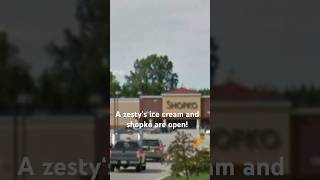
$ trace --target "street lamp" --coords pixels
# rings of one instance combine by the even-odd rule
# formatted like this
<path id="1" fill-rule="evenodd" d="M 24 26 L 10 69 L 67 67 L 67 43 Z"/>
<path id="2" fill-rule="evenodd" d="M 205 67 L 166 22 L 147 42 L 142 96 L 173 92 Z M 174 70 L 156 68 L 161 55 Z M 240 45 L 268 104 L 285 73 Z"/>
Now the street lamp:
<path id="1" fill-rule="evenodd" d="M 115 94 L 115 95 L 114 99 L 115 97 L 114 102 L 114 117 L 113 117 L 115 121 L 115 131 L 118 127 L 118 118 L 119 117 L 115 116 L 117 111 L 118 111 L 118 107 L 119 109 L 118 104 L 118 100 L 120 93 L 120 91 L 116 91 Z"/>
<path id="2" fill-rule="evenodd" d="M 117 96 L 121 95 L 120 94 L 120 91 L 116 91 L 115 94 Z"/>
<path id="3" fill-rule="evenodd" d="M 20 105 L 23 112 L 23 108 L 24 108 L 32 102 L 32 98 L 30 94 L 24 93 L 22 93 L 18 95 L 16 101 L 16 111 L 14 119 L 13 131 L 14 139 L 14 154 L 13 152 L 14 159 L 13 157 L 14 163 L 13 162 L 14 170 L 13 168 L 14 175 L 14 179 L 16 180 L 17 178 L 18 157 L 19 156 L 18 149 L 18 144 L 19 140 L 18 133 L 18 115 L 19 107 Z M 26 150 L 27 144 L 27 123 L 25 118 L 26 116 L 26 111 L 24 114 L 22 111 L 22 120 L 21 124 L 22 128 L 22 158 L 27 155 L 26 154 L 27 148 Z M 23 179 L 26 179 L 25 175 L 23 175 Z"/>
<path id="4" fill-rule="evenodd" d="M 138 91 L 138 96 L 141 96 L 142 95 L 142 91 Z"/>

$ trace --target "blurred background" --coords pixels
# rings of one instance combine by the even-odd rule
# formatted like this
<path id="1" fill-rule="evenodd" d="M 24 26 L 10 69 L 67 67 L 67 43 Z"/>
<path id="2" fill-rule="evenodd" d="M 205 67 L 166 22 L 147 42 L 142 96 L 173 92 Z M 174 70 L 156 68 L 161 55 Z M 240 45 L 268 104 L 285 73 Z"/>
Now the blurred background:
<path id="1" fill-rule="evenodd" d="M 104 0 L 39 1 L 41 0 L 22 1 L 0 0 L 0 7 L 0 124 L 0 179 L 14 180 L 27 179 L 89 179 L 92 175 L 89 170 L 85 175 L 77 173 L 72 176 L 41 176 L 45 169 L 41 162 L 77 162 L 81 159 L 94 163 L 100 162 L 103 156 L 107 155 L 107 146 L 109 140 L 107 130 L 108 89 L 109 49 L 109 3 Z M 22 175 L 17 177 L 17 171 L 23 157 L 29 157 L 35 176 Z M 107 179 L 106 164 L 101 168 L 97 179 Z"/>
<path id="2" fill-rule="evenodd" d="M 320 146 L 316 139 L 319 135 L 320 123 L 320 106 L 319 56 L 320 58 L 318 43 L 320 26 L 318 21 L 320 14 L 317 8 L 320 2 L 309 0 L 305 1 L 291 0 L 216 0 L 211 3 L 211 83 L 212 87 L 211 98 L 212 103 L 211 110 L 215 113 L 211 120 L 212 137 L 211 145 L 213 150 L 211 156 L 214 164 L 218 162 L 232 162 L 234 166 L 234 177 L 217 176 L 212 179 L 222 178 L 246 179 L 250 177 L 243 177 L 244 162 L 266 162 L 271 169 L 274 162 L 279 162 L 283 159 L 283 176 L 275 176 L 269 171 L 264 169 L 260 176 L 257 166 L 252 178 L 257 179 L 318 179 L 320 166 Z M 212 168 L 213 174 L 217 174 L 216 169 Z"/>
<path id="3" fill-rule="evenodd" d="M 211 110 L 214 114 L 211 124 L 212 134 L 212 161 L 217 162 L 232 161 L 235 165 L 235 174 L 232 178 L 245 179 L 249 177 L 241 177 L 241 168 L 245 161 L 272 163 L 284 159 L 284 176 L 278 177 L 268 176 L 259 178 L 280 179 L 315 179 L 319 178 L 320 156 L 320 149 L 316 139 L 319 135 L 320 93 L 318 76 L 319 58 L 318 42 L 319 36 L 319 2 L 311 0 L 302 1 L 294 0 L 223 0 L 211 1 L 211 79 L 212 83 L 211 100 Z M 108 114 L 104 111 L 108 109 L 108 85 L 109 73 L 105 70 L 109 69 L 109 29 L 108 2 L 104 0 L 41 1 L 37 0 L 22 2 L 14 0 L 0 0 L 0 7 L 0 108 L 0 131 L 1 135 L 0 162 L 0 179 L 57 179 L 57 177 L 29 176 L 15 176 L 17 168 L 23 156 L 29 156 L 36 172 L 43 172 L 40 161 L 77 161 L 79 157 L 91 161 L 99 161 L 109 143 L 109 133 L 106 133 Z M 89 177 L 80 176 L 66 177 L 62 176 L 58 179 L 88 179 Z"/>

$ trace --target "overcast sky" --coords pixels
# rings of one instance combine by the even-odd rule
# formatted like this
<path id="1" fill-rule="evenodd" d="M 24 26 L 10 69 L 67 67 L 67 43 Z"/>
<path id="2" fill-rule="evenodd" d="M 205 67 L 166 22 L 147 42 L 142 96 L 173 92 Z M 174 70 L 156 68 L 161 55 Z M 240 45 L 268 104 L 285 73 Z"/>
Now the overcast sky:
<path id="1" fill-rule="evenodd" d="M 60 0 L 30 0 L 26 1 L 12 0 L 0 0 L 0 31 L 4 31 L 8 33 L 10 42 L 18 46 L 20 52 L 19 56 L 23 58 L 31 66 L 32 74 L 36 76 L 40 74 L 43 70 L 45 68 L 51 65 L 51 60 L 45 49 L 50 41 L 62 42 L 63 38 L 63 30 L 66 28 L 76 29 L 77 26 L 75 18 L 76 0 L 66 0 L 68 1 Z"/>
<path id="2" fill-rule="evenodd" d="M 224 81 L 232 68 L 236 80 L 251 84 L 265 85 L 273 87 L 282 88 L 300 84 L 313 84 L 320 85 L 320 13 L 319 9 L 320 5 L 320 1 L 311 0 L 215 0 L 211 12 L 213 16 L 212 22 L 213 28 L 211 28 L 212 33 L 220 47 L 218 54 L 221 61 L 221 65 L 218 72 L 218 81 Z"/>
<path id="3" fill-rule="evenodd" d="M 237 79 L 246 83 L 275 86 L 281 88 L 303 83 L 320 85 L 320 22 L 320 1 L 309 0 L 215 0 L 211 2 L 212 25 L 211 32 L 220 47 L 218 52 L 221 62 L 217 76 L 219 81 L 223 81 L 232 68 Z M 111 35 L 111 69 L 116 72 L 118 76 L 128 73 L 132 66 L 134 60 L 155 52 L 168 55 L 175 64 L 174 70 L 179 74 L 181 82 L 187 87 L 208 87 L 209 74 L 208 53 L 209 0 L 112 0 Z M 0 30 L 8 32 L 10 40 L 20 48 L 20 54 L 32 67 L 32 74 L 41 73 L 44 67 L 50 65 L 50 59 L 45 50 L 45 46 L 52 40 L 60 42 L 63 38 L 63 29 L 68 28 L 76 29 L 76 23 L 74 15 L 76 6 L 76 0 L 30 0 L 26 1 L 12 0 L 0 0 Z"/>
<path id="4" fill-rule="evenodd" d="M 191 88 L 209 88 L 210 84 L 210 40 L 210 0 L 111 0 L 111 70 L 123 84 L 125 74 L 129 74 L 129 71 L 133 69 L 133 64 L 136 59 L 144 57 L 153 53 L 168 55 L 170 60 L 174 62 L 174 72 L 178 73 L 180 82 L 184 87 Z"/>

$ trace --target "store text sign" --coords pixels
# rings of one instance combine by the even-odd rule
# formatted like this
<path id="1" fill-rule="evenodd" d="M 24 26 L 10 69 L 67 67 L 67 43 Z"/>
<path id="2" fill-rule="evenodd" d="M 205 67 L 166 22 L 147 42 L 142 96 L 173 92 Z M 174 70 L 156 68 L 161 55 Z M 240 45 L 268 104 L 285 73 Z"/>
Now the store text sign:
<path id="1" fill-rule="evenodd" d="M 167 109 L 197 109 L 199 105 L 197 104 L 199 103 L 193 102 L 176 102 L 168 100 L 166 101 L 167 103 Z"/>
<path id="2" fill-rule="evenodd" d="M 240 150 L 241 147 L 246 147 L 246 148 L 251 150 L 255 149 L 262 150 L 260 149 L 271 150 L 275 150 L 281 147 L 282 143 L 282 139 L 280 135 L 276 130 L 272 129 L 250 129 L 252 130 L 236 129 L 231 130 L 223 129 L 215 129 L 213 139 L 214 137 L 214 146 L 218 149 L 222 150 L 223 151 L 236 150 Z"/>

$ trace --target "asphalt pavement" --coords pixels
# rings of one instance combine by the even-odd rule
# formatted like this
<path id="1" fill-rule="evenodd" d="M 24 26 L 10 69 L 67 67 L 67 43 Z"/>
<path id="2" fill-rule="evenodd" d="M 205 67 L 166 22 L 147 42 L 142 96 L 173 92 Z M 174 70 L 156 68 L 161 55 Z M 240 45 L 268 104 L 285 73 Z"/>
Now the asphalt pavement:
<path id="1" fill-rule="evenodd" d="M 122 167 L 120 171 L 116 170 L 115 171 L 115 172 L 110 173 L 110 179 L 113 180 L 156 180 L 162 177 L 164 177 L 168 175 L 170 175 L 170 166 L 166 164 L 157 163 L 153 162 L 148 162 L 147 164 L 147 168 L 145 171 L 137 172 L 136 172 L 134 167 L 130 167 L 127 169 L 123 169 Z"/>

